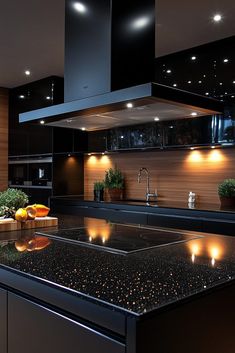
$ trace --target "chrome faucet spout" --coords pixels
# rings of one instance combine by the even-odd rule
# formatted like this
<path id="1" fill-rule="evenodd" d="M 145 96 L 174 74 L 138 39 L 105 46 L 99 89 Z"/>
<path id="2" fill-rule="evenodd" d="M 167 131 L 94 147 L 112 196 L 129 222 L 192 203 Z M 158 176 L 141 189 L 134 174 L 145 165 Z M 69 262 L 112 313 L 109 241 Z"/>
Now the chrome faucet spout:
<path id="1" fill-rule="evenodd" d="M 147 168 L 143 167 L 139 170 L 137 181 L 138 179 L 138 183 L 142 182 L 141 181 L 142 172 L 145 172 L 146 176 L 146 200 L 147 204 L 149 202 L 149 198 L 151 197 L 155 197 L 155 199 L 157 198 L 157 194 L 156 192 L 152 193 L 150 191 L 150 181 L 149 172 Z"/>

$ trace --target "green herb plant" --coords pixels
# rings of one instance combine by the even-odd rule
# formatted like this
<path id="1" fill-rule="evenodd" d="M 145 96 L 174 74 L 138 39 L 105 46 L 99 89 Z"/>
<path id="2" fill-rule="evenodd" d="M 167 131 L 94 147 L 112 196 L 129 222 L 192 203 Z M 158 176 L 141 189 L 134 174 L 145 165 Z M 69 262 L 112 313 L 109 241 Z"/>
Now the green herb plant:
<path id="1" fill-rule="evenodd" d="M 25 207 L 25 206 L 29 201 L 27 194 L 20 190 L 12 188 L 10 188 L 5 191 L 1 192 L 0 193 L 0 216 L 11 217 L 12 217 L 17 209 Z"/>
<path id="2" fill-rule="evenodd" d="M 98 181 L 94 182 L 94 190 L 97 191 L 103 191 L 105 186 L 104 183 L 104 181 Z"/>
<path id="3" fill-rule="evenodd" d="M 123 189 L 124 187 L 124 177 L 120 170 L 116 169 L 118 168 L 113 169 L 111 168 L 105 172 L 105 181 L 104 179 L 105 188 L 110 189 Z"/>
<path id="4" fill-rule="evenodd" d="M 218 189 L 218 193 L 220 197 L 225 197 L 229 198 L 231 197 L 235 197 L 235 179 L 226 179 L 221 183 L 219 184 Z"/>

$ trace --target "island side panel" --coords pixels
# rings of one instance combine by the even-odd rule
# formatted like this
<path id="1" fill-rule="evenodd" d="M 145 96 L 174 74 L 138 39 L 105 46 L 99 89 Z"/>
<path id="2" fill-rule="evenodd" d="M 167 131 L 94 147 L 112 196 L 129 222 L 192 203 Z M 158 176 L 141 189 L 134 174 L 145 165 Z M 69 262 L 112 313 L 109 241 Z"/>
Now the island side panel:
<path id="1" fill-rule="evenodd" d="M 3 353 L 7 353 L 7 291 L 0 289 L 0 352 Z"/>
<path id="2" fill-rule="evenodd" d="M 141 320 L 136 323 L 136 334 L 135 338 L 136 351 L 127 351 L 127 353 L 208 353 L 234 353 L 235 347 L 235 319 L 235 283 L 227 285 L 227 286 L 187 300 L 184 304 L 180 303 L 170 307 L 166 310 L 161 310 L 154 315 L 142 321 Z M 133 335 L 134 330 L 130 330 L 130 335 Z"/>

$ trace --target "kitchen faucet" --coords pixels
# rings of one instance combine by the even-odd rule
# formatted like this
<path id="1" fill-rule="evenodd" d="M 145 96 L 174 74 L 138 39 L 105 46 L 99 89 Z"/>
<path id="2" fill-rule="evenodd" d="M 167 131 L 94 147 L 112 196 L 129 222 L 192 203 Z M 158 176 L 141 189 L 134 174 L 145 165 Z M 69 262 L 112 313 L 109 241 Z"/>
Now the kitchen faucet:
<path id="1" fill-rule="evenodd" d="M 150 197 L 155 197 L 153 198 L 157 199 L 157 195 L 158 196 L 156 192 L 152 193 L 150 191 L 150 183 L 149 172 L 147 168 L 143 167 L 141 168 L 140 169 L 138 175 L 138 183 L 142 182 L 141 181 L 142 172 L 145 172 L 146 174 L 147 185 L 146 186 L 146 201 L 148 205 L 149 202 Z"/>

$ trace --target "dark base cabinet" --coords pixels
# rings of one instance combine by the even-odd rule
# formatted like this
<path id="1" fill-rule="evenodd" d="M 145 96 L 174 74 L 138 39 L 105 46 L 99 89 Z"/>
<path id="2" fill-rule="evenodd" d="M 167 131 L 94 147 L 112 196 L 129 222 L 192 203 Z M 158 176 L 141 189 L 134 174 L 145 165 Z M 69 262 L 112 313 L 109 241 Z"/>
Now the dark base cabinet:
<path id="1" fill-rule="evenodd" d="M 7 353 L 7 291 L 0 289 L 0 352 L 3 353 Z"/>
<path id="2" fill-rule="evenodd" d="M 199 295 L 154 311 L 141 317 L 126 315 L 126 325 L 125 336 L 121 339 L 114 336 L 104 329 L 96 327 L 86 323 L 78 321 L 76 316 L 66 315 L 57 308 L 46 307 L 45 303 L 38 304 L 15 293 L 8 292 L 8 318 L 7 314 L 7 292 L 0 289 L 1 308 L 0 309 L 1 318 L 0 345 L 0 353 L 104 353 L 215 353 L 233 353 L 235 345 L 234 301 L 235 289 L 235 284 L 233 283 L 222 288 Z"/>
<path id="3" fill-rule="evenodd" d="M 58 213 L 76 215 L 85 217 L 89 217 L 105 219 L 112 222 L 131 223 L 160 227 L 179 229 L 235 236 L 235 212 L 221 212 L 201 211 L 185 209 L 154 207 L 149 207 L 145 205 L 130 205 L 120 202 L 116 203 L 102 202 L 83 201 L 78 198 L 60 197 L 52 197 L 50 200 L 50 206 L 53 213 Z"/>
<path id="4" fill-rule="evenodd" d="M 80 323 L 32 302 L 9 292 L 8 305 L 8 353 L 55 353 L 106 353 L 125 353 L 125 345 L 110 338 L 99 332 Z M 2 353 L 7 351 L 1 350 Z"/>

